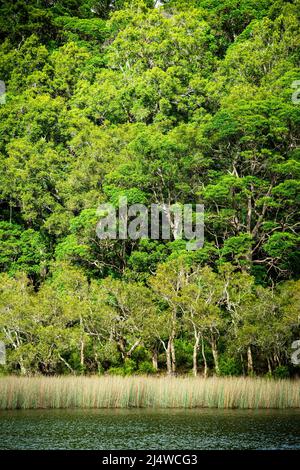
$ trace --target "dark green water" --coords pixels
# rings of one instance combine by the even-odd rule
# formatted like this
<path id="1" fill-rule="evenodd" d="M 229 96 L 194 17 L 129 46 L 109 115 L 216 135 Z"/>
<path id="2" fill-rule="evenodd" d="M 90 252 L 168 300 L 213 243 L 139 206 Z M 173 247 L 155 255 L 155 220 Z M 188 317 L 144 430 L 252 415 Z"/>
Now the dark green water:
<path id="1" fill-rule="evenodd" d="M 35 410 L 25 411 L 0 411 L 0 449 L 93 449 L 97 450 L 136 449 L 179 449 L 300 449 L 300 410 L 278 411 L 198 410 L 54 410 Z"/>

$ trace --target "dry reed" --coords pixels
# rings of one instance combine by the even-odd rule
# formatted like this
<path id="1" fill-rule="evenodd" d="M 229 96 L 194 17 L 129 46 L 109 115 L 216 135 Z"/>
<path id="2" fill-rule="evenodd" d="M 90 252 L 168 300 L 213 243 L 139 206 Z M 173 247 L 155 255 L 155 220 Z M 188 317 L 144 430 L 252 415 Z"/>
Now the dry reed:
<path id="1" fill-rule="evenodd" d="M 220 408 L 224 409 L 233 408 L 241 409 L 276 408 L 300 408 L 300 380 L 273 380 L 261 378 L 222 378 L 214 377 L 206 379 L 199 378 L 137 377 L 127 377 L 123 378 L 114 376 L 92 377 L 74 377 L 70 376 L 48 377 L 22 377 L 11 376 L 0 378 L 0 409 L 86 408 Z"/>

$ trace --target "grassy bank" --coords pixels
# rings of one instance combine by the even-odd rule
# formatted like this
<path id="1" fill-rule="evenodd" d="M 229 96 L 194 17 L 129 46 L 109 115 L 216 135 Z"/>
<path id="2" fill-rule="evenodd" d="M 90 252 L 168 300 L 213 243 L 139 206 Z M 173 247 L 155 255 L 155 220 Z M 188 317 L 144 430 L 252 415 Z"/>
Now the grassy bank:
<path id="1" fill-rule="evenodd" d="M 193 408 L 197 407 L 253 409 L 260 408 L 300 408 L 300 381 L 281 380 L 277 381 L 258 378 L 214 378 L 204 379 L 187 378 L 113 377 L 2 377 L 0 381 L 0 409 L 76 408 L 119 408 L 140 407 L 163 408 Z"/>

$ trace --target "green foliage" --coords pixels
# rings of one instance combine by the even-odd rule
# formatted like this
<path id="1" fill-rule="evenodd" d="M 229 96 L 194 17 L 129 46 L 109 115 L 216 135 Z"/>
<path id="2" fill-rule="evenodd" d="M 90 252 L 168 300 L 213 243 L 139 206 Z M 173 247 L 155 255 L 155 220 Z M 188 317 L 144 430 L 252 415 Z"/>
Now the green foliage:
<path id="1" fill-rule="evenodd" d="M 0 222 L 0 262 L 1 270 L 13 274 L 19 271 L 23 271 L 30 276 L 37 277 L 46 275 L 41 271 L 45 268 L 50 256 L 48 250 L 47 241 L 41 232 L 39 232 L 32 229 L 23 230 L 22 226 L 7 222 Z"/>
<path id="2" fill-rule="evenodd" d="M 184 369 L 193 367 L 192 366 L 192 353 L 193 351 L 192 344 L 188 341 L 184 339 L 178 339 L 175 341 L 176 355 L 177 365 L 179 369 Z"/>
<path id="3" fill-rule="evenodd" d="M 278 366 L 274 371 L 274 377 L 278 379 L 284 379 L 289 378 L 290 374 L 289 372 L 289 368 L 286 366 Z"/>
<path id="4" fill-rule="evenodd" d="M 242 374 L 242 370 L 240 362 L 235 358 L 233 357 L 229 357 L 223 354 L 220 358 L 220 375 L 225 376 L 238 376 Z"/>
<path id="5" fill-rule="evenodd" d="M 134 360 L 130 359 L 127 358 L 125 361 L 123 366 L 121 367 L 111 367 L 108 371 L 109 374 L 112 375 L 128 376 L 133 375 L 136 371 L 136 364 Z"/>
<path id="6" fill-rule="evenodd" d="M 156 372 L 156 371 L 152 365 L 149 361 L 144 361 L 139 364 L 138 372 L 141 374 L 146 375 L 155 374 Z"/>
<path id="7" fill-rule="evenodd" d="M 0 105 L 0 334 L 8 347 L 8 371 L 24 373 L 94 373 L 98 371 L 124 374 L 153 372 L 150 360 L 172 373 L 189 370 L 225 374 L 278 372 L 289 363 L 290 344 L 299 337 L 299 245 L 300 107 L 292 102 L 293 83 L 300 78 L 299 1 L 243 0 L 162 0 L 112 0 L 20 0 L 13 2 L 3 0 L 0 5 L 0 79 L 6 83 L 6 101 Z M 118 206 L 119 197 L 126 197 L 129 204 L 205 204 L 205 246 L 200 250 L 187 252 L 185 240 L 149 240 L 99 240 L 96 235 L 99 204 L 108 203 Z"/>

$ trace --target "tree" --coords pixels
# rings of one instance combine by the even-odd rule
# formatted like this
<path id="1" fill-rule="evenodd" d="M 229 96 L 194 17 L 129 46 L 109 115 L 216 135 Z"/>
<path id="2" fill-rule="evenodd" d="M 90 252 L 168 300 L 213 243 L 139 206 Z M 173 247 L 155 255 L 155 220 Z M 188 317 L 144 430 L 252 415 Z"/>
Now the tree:
<path id="1" fill-rule="evenodd" d="M 1 274 L 0 311 L 1 334 L 8 347 L 8 371 L 25 373 L 89 373 L 128 369 L 124 362 L 151 359 L 156 370 L 164 360 L 169 374 L 190 368 L 193 354 L 193 371 L 196 376 L 201 349 L 205 376 L 212 363 L 217 374 L 224 359 L 239 362 L 248 373 L 275 373 L 277 367 L 289 366 L 290 346 L 299 336 L 298 300 L 299 256 L 299 149 L 300 109 L 294 101 L 299 74 L 299 1 L 241 0 L 102 0 L 19 0 L 14 2 L 0 1 L 0 81 L 6 85 L 0 104 L 0 265 Z M 107 203 L 118 207 L 119 197 L 126 197 L 129 203 L 168 205 L 205 204 L 205 241 L 204 248 L 187 253 L 185 240 L 175 238 L 174 221 L 169 239 L 115 240 L 99 240 L 96 231 L 100 205 Z M 180 360 L 182 344 L 186 351 Z"/>
<path id="2" fill-rule="evenodd" d="M 198 352 L 201 339 L 201 350 L 204 363 L 204 377 L 207 377 L 208 369 L 204 346 L 204 337 L 208 341 L 212 349 L 215 368 L 215 373 L 220 374 L 217 341 L 224 324 L 220 307 L 223 297 L 223 286 L 220 277 L 209 268 L 205 267 L 194 271 L 189 284 L 182 289 L 182 309 L 184 313 L 184 319 L 192 328 L 194 339 L 193 362 L 193 374 L 197 377 L 198 369 L 197 361 L 198 359 Z"/>
<path id="3" fill-rule="evenodd" d="M 19 369 L 22 375 L 26 374 L 30 366 L 34 356 L 34 352 L 31 346 L 32 332 L 34 325 L 34 320 L 32 316 L 32 303 L 30 295 L 32 288 L 27 277 L 21 274 L 15 279 L 9 278 L 7 274 L 1 274 L 0 291 L 0 323 L 1 337 L 8 346 L 8 358 L 9 364 L 12 369 Z"/>
<path id="4" fill-rule="evenodd" d="M 165 326 L 168 337 L 167 344 L 161 339 L 164 348 L 166 353 L 167 363 L 167 370 L 169 375 L 176 373 L 176 355 L 174 342 L 177 334 L 178 324 L 178 317 L 183 287 L 187 284 L 190 274 L 190 269 L 185 264 L 184 259 L 179 258 L 168 262 L 159 266 L 155 275 L 149 281 L 150 285 L 156 294 L 164 301 L 166 310 L 165 315 Z"/>
<path id="5" fill-rule="evenodd" d="M 100 287 L 104 292 L 105 297 L 104 299 L 107 311 L 105 320 L 111 341 L 115 341 L 123 361 L 130 358 L 135 350 L 142 342 L 144 334 L 144 327 L 147 316 L 151 316 L 153 309 L 153 304 L 151 298 L 151 293 L 147 287 L 140 285 L 131 283 L 127 283 L 114 279 L 108 278 L 102 282 Z"/>

